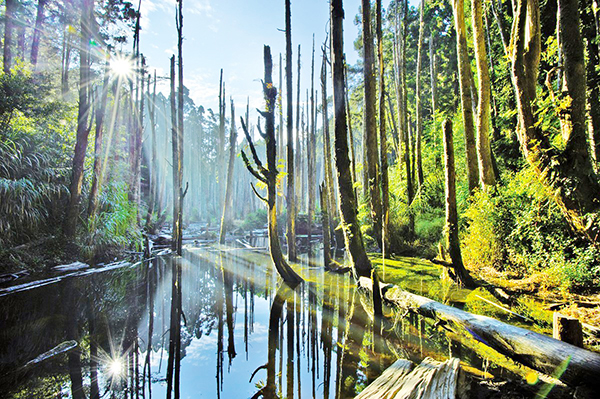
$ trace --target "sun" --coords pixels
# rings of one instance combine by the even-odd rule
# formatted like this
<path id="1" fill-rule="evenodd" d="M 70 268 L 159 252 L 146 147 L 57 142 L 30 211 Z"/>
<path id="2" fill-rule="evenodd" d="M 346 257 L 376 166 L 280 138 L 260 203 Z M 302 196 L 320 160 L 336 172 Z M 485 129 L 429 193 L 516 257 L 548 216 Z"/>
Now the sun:
<path id="1" fill-rule="evenodd" d="M 120 55 L 111 58 L 110 63 L 110 69 L 112 73 L 118 77 L 123 78 L 132 76 L 134 70 L 133 61 L 128 57 Z"/>
<path id="2" fill-rule="evenodd" d="M 121 359 L 120 358 L 116 358 L 116 359 L 111 360 L 109 364 L 108 365 L 108 369 L 111 375 L 115 377 L 119 376 L 122 374 L 123 370 L 123 364 Z"/>

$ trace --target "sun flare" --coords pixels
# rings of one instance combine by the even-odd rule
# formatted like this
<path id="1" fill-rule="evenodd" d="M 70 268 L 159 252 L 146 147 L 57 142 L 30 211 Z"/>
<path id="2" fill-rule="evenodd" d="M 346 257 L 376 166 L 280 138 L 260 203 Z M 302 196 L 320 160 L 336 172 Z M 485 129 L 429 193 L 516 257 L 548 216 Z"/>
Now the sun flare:
<path id="1" fill-rule="evenodd" d="M 112 73 L 117 76 L 122 78 L 132 76 L 134 68 L 133 67 L 133 63 L 131 59 L 127 57 L 121 56 L 116 56 L 111 59 L 110 64 L 110 68 Z"/>

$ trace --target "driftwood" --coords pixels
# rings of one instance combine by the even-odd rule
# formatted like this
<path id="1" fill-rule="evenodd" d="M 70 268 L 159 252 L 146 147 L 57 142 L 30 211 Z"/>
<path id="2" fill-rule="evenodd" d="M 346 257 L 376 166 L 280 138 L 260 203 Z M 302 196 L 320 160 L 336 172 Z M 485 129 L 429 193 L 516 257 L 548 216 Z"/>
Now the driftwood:
<path id="1" fill-rule="evenodd" d="M 391 366 L 379 377 L 359 394 L 355 399 L 455 399 L 457 394 L 459 365 L 460 361 L 456 358 L 451 358 L 444 362 L 439 362 L 427 357 L 422 363 L 413 369 L 413 365 L 409 360 L 401 359 L 397 361 Z"/>
<path id="2" fill-rule="evenodd" d="M 396 288 L 385 289 L 384 298 L 396 306 L 435 320 L 442 327 L 459 335 L 469 336 L 513 360 L 540 372 L 553 376 L 571 386 L 586 385 L 598 386 L 599 382 L 597 378 L 600 374 L 600 355 L 557 340 L 547 336 L 507 324 L 486 316 L 475 315 L 412 293 Z"/>

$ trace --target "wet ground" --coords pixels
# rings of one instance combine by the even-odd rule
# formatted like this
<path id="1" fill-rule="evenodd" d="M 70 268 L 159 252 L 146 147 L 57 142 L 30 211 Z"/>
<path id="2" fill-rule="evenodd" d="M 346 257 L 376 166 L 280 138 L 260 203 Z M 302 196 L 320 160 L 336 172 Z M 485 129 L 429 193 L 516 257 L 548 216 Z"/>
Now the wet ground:
<path id="1" fill-rule="evenodd" d="M 21 283 L 18 289 L 0 289 L 1 326 L 0 331 L 0 397 L 28 398 L 49 397 L 94 398 L 98 397 L 165 398 L 169 389 L 185 398 L 250 398 L 259 391 L 289 398 L 352 398 L 400 356 L 418 362 L 428 355 L 441 360 L 450 356 L 459 357 L 463 365 L 480 377 L 513 375 L 446 336 L 417 316 L 395 315 L 384 326 L 382 334 L 374 333 L 369 297 L 355 289 L 351 276 L 325 273 L 317 260 L 299 262 L 295 267 L 307 282 L 294 290 L 281 283 L 273 269 L 269 257 L 240 248 L 205 248 L 186 248 L 183 257 L 159 256 L 136 265 L 118 264 L 95 269 L 71 270 L 43 279 L 43 284 Z"/>

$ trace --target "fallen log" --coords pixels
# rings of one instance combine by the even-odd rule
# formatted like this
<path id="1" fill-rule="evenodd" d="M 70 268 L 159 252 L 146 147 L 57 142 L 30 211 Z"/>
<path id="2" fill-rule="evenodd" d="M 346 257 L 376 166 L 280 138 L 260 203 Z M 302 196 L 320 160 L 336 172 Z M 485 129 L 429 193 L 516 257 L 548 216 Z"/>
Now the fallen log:
<path id="1" fill-rule="evenodd" d="M 444 362 L 439 362 L 427 357 L 422 363 L 413 369 L 412 362 L 404 359 L 400 359 L 387 369 L 374 381 L 359 394 L 355 399 L 453 399 L 457 397 L 459 359 L 451 358 Z"/>
<path id="2" fill-rule="evenodd" d="M 394 287 L 385 290 L 384 299 L 399 307 L 435 320 L 440 326 L 457 334 L 469 336 L 511 359 L 540 372 L 553 376 L 571 386 L 588 385 L 600 390 L 600 382 L 597 378 L 600 374 L 600 355 L 535 332 L 507 324 L 486 316 L 475 315 L 412 293 Z"/>

